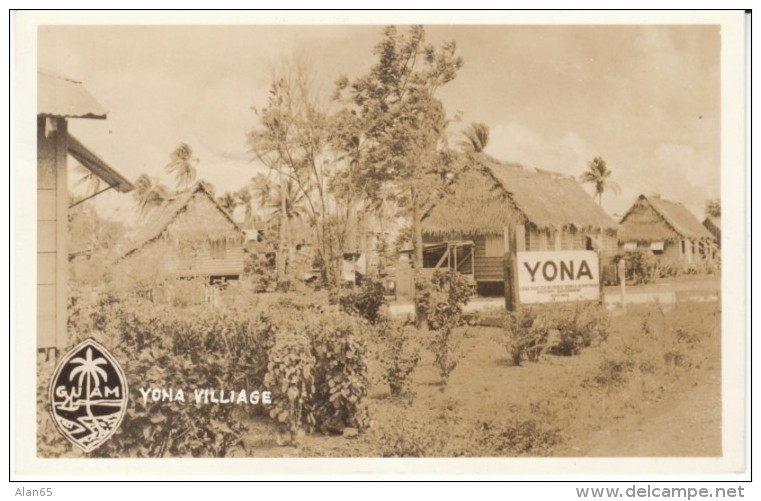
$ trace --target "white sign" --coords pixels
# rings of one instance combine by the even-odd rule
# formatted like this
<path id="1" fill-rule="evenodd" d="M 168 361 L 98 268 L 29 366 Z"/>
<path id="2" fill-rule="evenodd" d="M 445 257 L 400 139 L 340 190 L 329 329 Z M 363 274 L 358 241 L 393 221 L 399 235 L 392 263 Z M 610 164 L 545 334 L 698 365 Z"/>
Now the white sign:
<path id="1" fill-rule="evenodd" d="M 599 286 L 600 280 L 599 274 L 598 255 L 593 251 L 543 251 L 517 252 L 517 266 L 518 300 L 521 304 L 556 302 L 589 301 L 599 300 L 600 296 Z"/>

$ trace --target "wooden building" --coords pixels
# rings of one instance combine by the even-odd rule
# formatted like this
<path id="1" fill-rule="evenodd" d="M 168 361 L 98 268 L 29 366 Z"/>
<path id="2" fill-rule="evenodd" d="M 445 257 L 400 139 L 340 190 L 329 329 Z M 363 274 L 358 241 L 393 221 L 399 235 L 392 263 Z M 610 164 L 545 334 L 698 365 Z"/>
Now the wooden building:
<path id="1" fill-rule="evenodd" d="M 425 247 L 424 268 L 432 268 L 446 266 L 471 276 L 481 290 L 502 290 L 504 283 L 504 260 L 508 227 L 514 228 L 517 251 L 560 250 L 597 250 L 604 257 L 612 257 L 617 251 L 616 224 L 583 189 L 573 177 L 538 169 L 527 168 L 519 164 L 501 162 L 485 155 L 473 156 L 471 167 L 455 181 L 450 194 L 444 197 L 430 212 L 423 225 Z"/>
<path id="2" fill-rule="evenodd" d="M 205 189 L 202 183 L 198 183 L 193 187 L 173 197 L 154 210 L 145 224 L 139 229 L 127 251 L 117 259 L 118 263 L 149 257 L 163 277 L 181 278 L 206 277 L 210 282 L 238 280 L 244 271 L 244 256 L 245 232 Z"/>
<path id="3" fill-rule="evenodd" d="M 72 156 L 106 183 L 106 188 L 97 193 L 112 189 L 125 194 L 135 188 L 129 181 L 68 132 L 69 119 L 106 119 L 106 113 L 101 106 L 84 87 L 82 83 L 41 69 L 38 73 L 37 143 L 37 345 L 40 350 L 60 349 L 67 345 L 67 311 L 68 221 L 69 199 L 67 175 L 68 156 Z"/>
<path id="4" fill-rule="evenodd" d="M 640 195 L 631 207 L 621 219 L 619 235 L 619 245 L 623 251 L 645 249 L 651 251 L 661 262 L 681 265 L 681 269 L 687 269 L 702 260 L 712 258 L 715 254 L 716 248 L 713 236 L 687 208 L 680 203 L 666 200 L 657 195 L 650 196 Z"/>

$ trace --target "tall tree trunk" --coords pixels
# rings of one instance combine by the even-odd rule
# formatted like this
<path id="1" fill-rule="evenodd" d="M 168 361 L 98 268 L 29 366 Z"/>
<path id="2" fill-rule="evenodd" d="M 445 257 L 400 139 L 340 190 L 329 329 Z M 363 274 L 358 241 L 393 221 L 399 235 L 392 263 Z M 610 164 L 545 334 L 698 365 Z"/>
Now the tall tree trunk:
<path id="1" fill-rule="evenodd" d="M 416 190 L 413 188 L 411 193 L 412 207 L 413 244 L 414 252 L 414 261 L 413 263 L 416 269 L 421 269 L 423 266 L 423 249 L 422 228 L 419 202 Z"/>
<path id="2" fill-rule="evenodd" d="M 285 188 L 283 181 L 282 168 L 279 173 L 280 193 L 280 222 L 278 242 L 278 252 L 276 258 L 276 280 L 278 289 L 280 289 L 285 280 L 286 266 L 286 261 L 288 252 L 287 247 L 287 208 Z"/>

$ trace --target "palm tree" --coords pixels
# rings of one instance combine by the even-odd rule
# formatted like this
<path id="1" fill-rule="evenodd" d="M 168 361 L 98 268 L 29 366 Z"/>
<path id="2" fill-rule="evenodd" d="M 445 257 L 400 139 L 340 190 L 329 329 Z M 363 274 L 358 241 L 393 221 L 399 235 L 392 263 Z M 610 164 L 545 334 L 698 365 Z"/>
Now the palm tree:
<path id="1" fill-rule="evenodd" d="M 253 219 L 254 214 L 252 204 L 253 200 L 250 189 L 247 187 L 243 187 L 235 193 L 236 207 L 243 207 L 243 211 L 244 221 L 248 223 Z"/>
<path id="2" fill-rule="evenodd" d="M 262 174 L 252 178 L 253 197 L 257 199 L 260 207 L 271 210 L 271 217 L 278 217 L 282 212 L 284 206 L 286 213 L 287 219 L 291 219 L 300 218 L 304 216 L 306 197 L 304 191 L 299 188 L 296 182 L 289 178 L 285 180 L 284 203 L 281 197 L 282 190 L 280 184 L 275 184 L 270 178 Z"/>
<path id="3" fill-rule="evenodd" d="M 609 189 L 618 195 L 620 192 L 620 188 L 618 184 L 609 179 L 612 173 L 607 167 L 605 160 L 601 157 L 596 157 L 588 163 L 588 169 L 580 175 L 579 180 L 584 183 L 594 184 L 595 190 L 595 195 L 598 200 L 600 206 L 603 193 Z"/>
<path id="4" fill-rule="evenodd" d="M 218 204 L 229 214 L 232 215 L 236 207 L 236 200 L 233 194 L 229 192 L 225 192 L 225 193 L 216 199 Z"/>
<path id="5" fill-rule="evenodd" d="M 135 182 L 135 190 L 133 196 L 135 200 L 140 216 L 143 217 L 148 214 L 150 210 L 162 204 L 170 195 L 169 190 L 156 179 L 151 177 L 146 174 L 141 174 Z"/>
<path id="6" fill-rule="evenodd" d="M 78 374 L 79 378 L 77 383 L 81 391 L 83 380 L 86 381 L 85 406 L 87 414 L 90 418 L 94 418 L 91 408 L 90 395 L 93 383 L 97 388 L 101 377 L 107 382 L 107 373 L 98 365 L 104 365 L 108 362 L 102 357 L 92 359 L 92 348 L 88 347 L 86 353 L 85 358 L 78 357 L 71 360 L 71 364 L 79 364 L 79 366 L 74 368 L 69 375 L 69 381 L 73 380 Z"/>
<path id="7" fill-rule="evenodd" d="M 200 160 L 195 158 L 191 149 L 186 143 L 181 142 L 175 149 L 170 156 L 170 163 L 164 166 L 168 173 L 175 174 L 177 189 L 187 189 L 196 180 L 196 167 Z"/>
<path id="8" fill-rule="evenodd" d="M 489 142 L 490 130 L 487 124 L 474 122 L 461 132 L 463 137 L 458 143 L 465 152 L 471 152 L 480 153 L 484 151 Z"/>
<path id="9" fill-rule="evenodd" d="M 706 215 L 712 217 L 717 218 L 721 218 L 721 203 L 719 199 L 711 199 L 706 202 L 705 207 L 705 211 Z"/>

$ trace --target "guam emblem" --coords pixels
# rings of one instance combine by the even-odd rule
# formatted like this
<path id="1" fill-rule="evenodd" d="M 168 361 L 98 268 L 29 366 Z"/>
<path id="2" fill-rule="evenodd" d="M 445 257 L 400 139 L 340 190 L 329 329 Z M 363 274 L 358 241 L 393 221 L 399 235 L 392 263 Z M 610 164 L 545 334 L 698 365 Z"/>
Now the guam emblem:
<path id="1" fill-rule="evenodd" d="M 59 363 L 52 378 L 50 389 L 51 415 L 58 429 L 66 438 L 86 452 L 90 452 L 108 440 L 120 424 L 126 409 L 128 390 L 126 379 L 120 366 L 105 348 L 92 339 L 87 339 L 68 352 Z"/>

